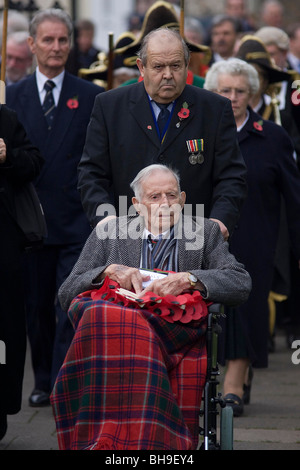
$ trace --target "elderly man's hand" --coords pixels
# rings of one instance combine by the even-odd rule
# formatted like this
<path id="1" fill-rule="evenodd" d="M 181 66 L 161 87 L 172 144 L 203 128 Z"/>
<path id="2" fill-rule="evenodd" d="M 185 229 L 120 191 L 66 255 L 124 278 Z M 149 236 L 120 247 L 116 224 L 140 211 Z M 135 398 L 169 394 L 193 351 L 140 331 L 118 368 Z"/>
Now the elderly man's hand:
<path id="1" fill-rule="evenodd" d="M 102 277 L 107 276 L 111 279 L 117 282 L 120 286 L 122 288 L 129 290 L 134 290 L 138 294 L 140 294 L 142 290 L 142 285 L 143 281 L 147 281 L 151 278 L 148 276 L 144 276 L 140 273 L 139 269 L 117 264 L 112 264 L 107 267 L 102 273 Z"/>
<path id="2" fill-rule="evenodd" d="M 153 281 L 147 288 L 142 291 L 141 297 L 148 292 L 152 292 L 161 297 L 168 295 L 172 295 L 176 296 L 187 290 L 191 288 L 190 282 L 188 278 L 188 272 L 181 272 L 179 273 L 174 273 L 170 274 L 162 279 L 158 279 Z"/>

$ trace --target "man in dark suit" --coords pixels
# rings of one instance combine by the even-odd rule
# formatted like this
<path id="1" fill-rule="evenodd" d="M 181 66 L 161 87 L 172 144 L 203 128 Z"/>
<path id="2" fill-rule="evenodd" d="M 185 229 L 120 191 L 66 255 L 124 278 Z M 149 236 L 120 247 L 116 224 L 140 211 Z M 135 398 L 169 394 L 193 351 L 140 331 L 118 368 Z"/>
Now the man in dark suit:
<path id="1" fill-rule="evenodd" d="M 90 231 L 90 226 L 81 206 L 80 196 L 77 191 L 77 166 L 81 156 L 86 134 L 86 130 L 96 95 L 104 89 L 68 74 L 64 69 L 70 49 L 72 29 L 72 21 L 66 13 L 57 9 L 43 10 L 33 18 L 30 27 L 29 46 L 36 57 L 38 66 L 35 73 L 21 83 L 7 87 L 7 104 L 18 113 L 19 118 L 25 127 L 30 140 L 39 148 L 45 160 L 45 164 L 41 173 L 36 181 L 36 187 L 45 213 L 48 229 L 48 237 L 42 250 L 30 255 L 26 263 L 28 330 L 32 353 L 32 359 L 35 378 L 35 387 L 29 401 L 32 406 L 39 406 L 49 403 L 49 394 L 72 338 L 73 330 L 67 318 L 56 301 L 57 290 L 71 270 Z M 43 88 L 47 81 L 50 88 Z"/>
<path id="2" fill-rule="evenodd" d="M 181 175 L 182 187 L 186 193 L 188 204 L 196 205 L 204 204 L 204 216 L 218 220 L 223 234 L 226 238 L 233 230 L 238 218 L 241 206 L 246 195 L 245 166 L 236 141 L 236 129 L 230 101 L 197 87 L 186 85 L 189 57 L 189 50 L 178 33 L 169 29 L 159 29 L 151 32 L 144 40 L 138 63 L 143 82 L 113 90 L 97 97 L 87 135 L 87 140 L 79 168 L 79 186 L 84 207 L 93 226 L 104 216 L 104 204 L 112 204 L 118 208 L 120 196 L 127 196 L 127 202 L 131 200 L 132 194 L 128 188 L 130 182 L 138 171 L 152 163 L 162 163 L 175 167 Z M 167 104 L 169 115 L 165 129 L 159 134 L 160 108 L 162 104 Z"/>

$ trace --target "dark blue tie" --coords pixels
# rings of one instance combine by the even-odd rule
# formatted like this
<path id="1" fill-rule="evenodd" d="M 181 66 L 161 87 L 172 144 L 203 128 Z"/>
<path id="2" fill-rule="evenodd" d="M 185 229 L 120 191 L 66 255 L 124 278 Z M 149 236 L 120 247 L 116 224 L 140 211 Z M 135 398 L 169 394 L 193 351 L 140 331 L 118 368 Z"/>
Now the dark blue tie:
<path id="1" fill-rule="evenodd" d="M 44 88 L 46 92 L 46 94 L 42 108 L 45 117 L 48 125 L 48 129 L 49 131 L 52 127 L 55 114 L 56 108 L 52 91 L 55 86 L 56 86 L 54 82 L 48 79 L 45 83 Z"/>
<path id="2" fill-rule="evenodd" d="M 161 110 L 158 117 L 157 122 L 160 133 L 161 141 L 163 137 L 163 131 L 164 131 L 168 121 L 169 120 L 170 112 L 167 108 L 168 108 L 169 104 L 166 104 L 156 103 L 160 108 Z"/>

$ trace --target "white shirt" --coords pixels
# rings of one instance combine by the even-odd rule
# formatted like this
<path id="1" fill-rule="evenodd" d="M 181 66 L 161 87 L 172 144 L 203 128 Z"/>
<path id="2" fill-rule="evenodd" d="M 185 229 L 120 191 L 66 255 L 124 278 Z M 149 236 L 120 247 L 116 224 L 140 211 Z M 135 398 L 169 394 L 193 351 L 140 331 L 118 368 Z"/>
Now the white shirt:
<path id="1" fill-rule="evenodd" d="M 36 77 L 38 90 L 41 103 L 42 104 L 43 104 L 46 93 L 45 89 L 44 88 L 45 82 L 50 79 L 44 75 L 40 72 L 38 67 L 37 66 L 36 73 Z M 65 71 L 62 72 L 62 73 L 50 80 L 56 84 L 54 85 L 56 85 L 53 90 L 53 96 L 56 107 L 58 104 L 60 95 L 62 87 Z"/>
<path id="2" fill-rule="evenodd" d="M 145 226 L 144 229 L 142 239 L 147 239 L 149 235 L 150 235 L 152 239 L 159 239 L 159 235 L 160 237 L 162 234 L 163 239 L 170 231 L 171 230 L 167 230 L 158 235 L 155 235 L 150 232 Z"/>

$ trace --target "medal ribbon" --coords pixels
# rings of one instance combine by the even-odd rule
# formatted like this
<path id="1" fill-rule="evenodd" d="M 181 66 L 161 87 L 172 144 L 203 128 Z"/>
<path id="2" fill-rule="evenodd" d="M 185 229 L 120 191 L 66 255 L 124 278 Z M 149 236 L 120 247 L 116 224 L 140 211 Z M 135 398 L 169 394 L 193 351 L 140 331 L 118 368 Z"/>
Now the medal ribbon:
<path id="1" fill-rule="evenodd" d="M 203 152 L 204 148 L 204 143 L 203 139 L 194 139 L 196 140 L 191 140 L 187 141 L 188 152 L 193 153 Z"/>

